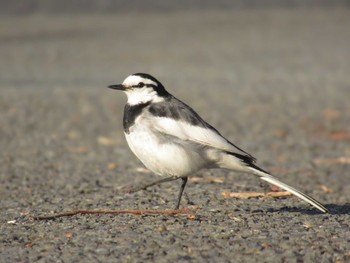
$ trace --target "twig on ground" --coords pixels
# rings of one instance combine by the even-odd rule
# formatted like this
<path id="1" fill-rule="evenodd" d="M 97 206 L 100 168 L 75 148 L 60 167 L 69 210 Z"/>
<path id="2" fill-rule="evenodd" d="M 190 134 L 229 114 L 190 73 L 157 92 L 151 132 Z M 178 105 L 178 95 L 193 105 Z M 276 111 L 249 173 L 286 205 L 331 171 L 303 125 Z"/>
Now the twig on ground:
<path id="1" fill-rule="evenodd" d="M 51 215 L 38 216 L 34 216 L 32 217 L 36 220 L 48 220 L 55 219 L 61 217 L 78 215 L 79 214 L 110 214 L 117 215 L 122 214 L 143 215 L 179 215 L 184 214 L 189 215 L 188 219 L 196 219 L 196 218 L 191 210 L 187 208 L 182 208 L 184 209 L 170 210 L 116 210 L 74 210 L 55 214 Z"/>
<path id="2" fill-rule="evenodd" d="M 290 192 L 286 191 L 281 191 L 279 192 L 269 192 L 265 193 L 261 192 L 245 192 L 237 193 L 227 192 L 223 192 L 222 195 L 226 198 L 242 198 L 244 199 L 249 198 L 268 197 L 275 197 L 273 198 L 290 196 L 292 195 Z"/>
<path id="3" fill-rule="evenodd" d="M 350 157 L 346 157 L 345 156 L 336 158 L 322 159 L 316 159 L 313 161 L 316 165 L 329 164 L 350 164 Z"/>

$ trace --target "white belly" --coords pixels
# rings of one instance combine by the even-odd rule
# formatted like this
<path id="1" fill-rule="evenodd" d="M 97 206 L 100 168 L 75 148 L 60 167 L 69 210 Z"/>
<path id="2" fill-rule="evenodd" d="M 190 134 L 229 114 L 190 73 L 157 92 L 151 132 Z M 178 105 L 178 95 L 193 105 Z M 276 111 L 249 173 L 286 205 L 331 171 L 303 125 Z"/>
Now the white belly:
<path id="1" fill-rule="evenodd" d="M 187 176 L 207 166 L 207 162 L 203 156 L 188 145 L 183 145 L 171 143 L 171 140 L 160 139 L 147 128 L 142 129 L 139 127 L 128 134 L 125 134 L 128 144 L 132 151 L 141 161 L 146 167 L 156 174 L 166 176 Z"/>

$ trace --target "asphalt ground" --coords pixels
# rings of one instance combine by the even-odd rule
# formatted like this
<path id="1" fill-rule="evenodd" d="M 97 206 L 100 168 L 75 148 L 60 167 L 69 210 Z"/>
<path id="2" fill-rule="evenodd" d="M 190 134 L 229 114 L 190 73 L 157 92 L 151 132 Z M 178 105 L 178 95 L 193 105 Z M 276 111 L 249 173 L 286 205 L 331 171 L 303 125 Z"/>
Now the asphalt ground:
<path id="1" fill-rule="evenodd" d="M 348 9 L 325 9 L 291 10 L 271 9 L 256 11 L 223 11 L 151 13 L 136 12 L 111 15 L 36 15 L 0 18 L 0 221 L 0 262 L 350 262 L 350 186 L 349 182 L 350 136 L 350 13 Z M 121 122 L 125 96 L 121 93 L 106 89 L 107 85 L 121 82 L 128 74 L 145 71 L 158 78 L 170 92 L 190 105 L 230 140 L 256 157 L 260 166 L 319 200 L 331 211 L 324 215 L 296 197 L 235 199 L 224 197 L 223 192 L 262 192 L 272 190 L 253 176 L 222 170 L 203 171 L 193 176 L 212 180 L 188 183 L 181 206 L 191 208 L 195 215 L 78 215 L 50 220 L 33 220 L 34 216 L 45 215 L 78 209 L 169 209 L 174 206 L 180 182 L 171 182 L 132 194 L 123 193 L 123 187 L 148 183 L 160 178 L 147 171 L 130 151 L 123 136 Z"/>

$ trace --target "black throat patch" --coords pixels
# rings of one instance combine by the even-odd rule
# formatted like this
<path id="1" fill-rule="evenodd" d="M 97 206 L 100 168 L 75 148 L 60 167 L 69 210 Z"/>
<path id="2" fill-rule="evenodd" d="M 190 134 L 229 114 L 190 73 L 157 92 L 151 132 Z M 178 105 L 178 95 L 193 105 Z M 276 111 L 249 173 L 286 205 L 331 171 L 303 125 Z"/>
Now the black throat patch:
<path id="1" fill-rule="evenodd" d="M 150 105 L 151 102 L 148 102 L 139 104 L 135 105 L 132 105 L 126 104 L 124 109 L 124 113 L 123 122 L 124 132 L 128 134 L 130 133 L 130 127 L 134 125 L 135 121 L 136 118 L 141 114 L 143 109 L 149 105 Z"/>

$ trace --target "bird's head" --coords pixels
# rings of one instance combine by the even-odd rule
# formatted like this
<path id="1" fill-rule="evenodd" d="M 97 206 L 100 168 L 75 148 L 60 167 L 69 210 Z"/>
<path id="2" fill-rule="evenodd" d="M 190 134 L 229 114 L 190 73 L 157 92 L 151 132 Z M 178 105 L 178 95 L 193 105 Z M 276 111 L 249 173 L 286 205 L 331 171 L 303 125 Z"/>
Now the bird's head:
<path id="1" fill-rule="evenodd" d="M 109 85 L 108 88 L 119 90 L 121 90 L 125 92 L 128 98 L 128 104 L 133 105 L 149 102 L 158 102 L 162 101 L 166 97 L 170 95 L 165 89 L 163 85 L 156 79 L 149 74 L 141 73 L 136 73 L 129 76 L 124 80 L 122 84 Z"/>

